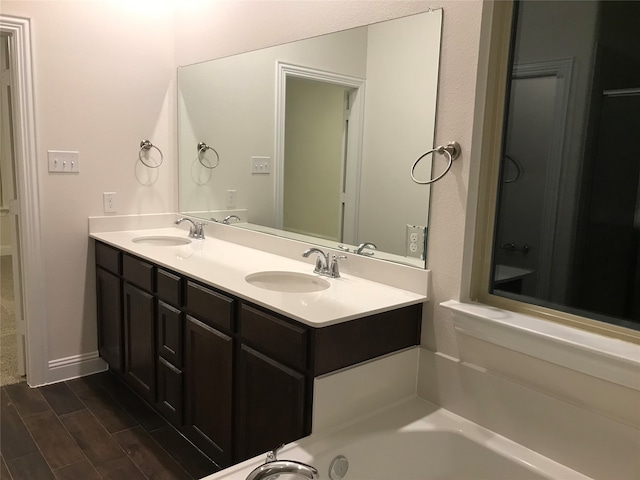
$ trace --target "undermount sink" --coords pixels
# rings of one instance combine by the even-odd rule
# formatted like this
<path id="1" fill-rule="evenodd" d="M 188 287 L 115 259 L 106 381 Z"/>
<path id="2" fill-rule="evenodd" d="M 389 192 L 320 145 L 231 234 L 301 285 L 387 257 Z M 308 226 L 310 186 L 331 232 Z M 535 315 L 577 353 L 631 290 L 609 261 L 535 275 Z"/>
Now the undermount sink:
<path id="1" fill-rule="evenodd" d="M 263 272 L 259 272 L 247 275 L 245 279 L 248 283 L 257 287 L 274 291 L 296 293 L 308 293 L 321 291 L 329 288 L 331 284 L 327 281 L 315 275 L 295 272 L 281 271 L 267 271 Z"/>
<path id="2" fill-rule="evenodd" d="M 161 236 L 146 236 L 133 238 L 131 242 L 144 245 L 155 246 L 177 246 L 186 245 L 191 243 L 190 239 L 185 237 L 169 236 L 159 235 Z"/>

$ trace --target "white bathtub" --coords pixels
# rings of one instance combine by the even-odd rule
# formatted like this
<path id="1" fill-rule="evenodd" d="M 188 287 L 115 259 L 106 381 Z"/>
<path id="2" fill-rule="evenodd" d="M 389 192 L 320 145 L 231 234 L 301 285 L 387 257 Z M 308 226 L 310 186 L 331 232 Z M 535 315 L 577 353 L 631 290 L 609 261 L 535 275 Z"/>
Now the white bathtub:
<path id="1" fill-rule="evenodd" d="M 343 480 L 424 480 L 428 479 L 479 480 L 589 479 L 583 475 L 456 415 L 416 398 L 337 430 L 308 437 L 286 446 L 278 452 L 278 459 L 296 460 L 314 466 L 319 472 L 321 479 L 329 479 L 329 465 L 336 456 L 344 455 L 350 464 Z M 219 479 L 242 480 L 266 458 L 262 455 L 205 478 L 209 480 Z M 281 475 L 278 480 L 295 480 L 292 476 Z"/>

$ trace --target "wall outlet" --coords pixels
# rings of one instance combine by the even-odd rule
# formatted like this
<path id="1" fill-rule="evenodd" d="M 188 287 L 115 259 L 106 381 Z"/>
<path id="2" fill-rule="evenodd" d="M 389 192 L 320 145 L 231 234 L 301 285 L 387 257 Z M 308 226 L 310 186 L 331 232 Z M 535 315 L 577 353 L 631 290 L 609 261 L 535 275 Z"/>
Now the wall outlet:
<path id="1" fill-rule="evenodd" d="M 116 200 L 116 192 L 103 192 L 103 209 L 104 213 L 117 213 Z"/>
<path id="2" fill-rule="evenodd" d="M 63 151 L 47 150 L 48 164 L 48 171 L 51 173 L 79 173 L 79 151 Z"/>
<path id="3" fill-rule="evenodd" d="M 425 253 L 426 247 L 425 243 L 426 235 L 426 227 L 406 224 L 406 256 L 425 260 Z"/>
<path id="4" fill-rule="evenodd" d="M 251 174 L 270 174 L 270 165 L 271 161 L 270 157 L 260 156 L 251 156 Z"/>
<path id="5" fill-rule="evenodd" d="M 237 191 L 235 190 L 227 190 L 225 196 L 225 203 L 227 208 L 235 208 L 236 206 L 236 201 Z"/>

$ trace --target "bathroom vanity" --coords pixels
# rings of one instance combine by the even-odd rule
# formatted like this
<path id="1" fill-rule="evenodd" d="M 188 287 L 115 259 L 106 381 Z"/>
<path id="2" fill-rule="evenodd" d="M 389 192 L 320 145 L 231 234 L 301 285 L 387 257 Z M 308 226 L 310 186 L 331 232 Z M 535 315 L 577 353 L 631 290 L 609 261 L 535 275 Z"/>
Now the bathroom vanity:
<path id="1" fill-rule="evenodd" d="M 288 271 L 302 268 L 312 270 L 310 265 L 214 239 L 198 240 L 183 246 L 152 246 L 133 242 L 134 232 L 112 232 L 92 235 L 95 240 L 96 282 L 100 355 L 122 379 L 218 465 L 225 467 L 311 434 L 314 378 L 364 361 L 419 344 L 423 296 L 351 277 L 330 279 L 331 285 L 326 291 L 303 293 L 277 292 L 251 285 L 244 280 L 249 271 L 243 265 L 251 264 L 272 270 L 275 261 Z M 355 304 L 370 305 L 350 307 L 345 299 L 352 296 Z"/>

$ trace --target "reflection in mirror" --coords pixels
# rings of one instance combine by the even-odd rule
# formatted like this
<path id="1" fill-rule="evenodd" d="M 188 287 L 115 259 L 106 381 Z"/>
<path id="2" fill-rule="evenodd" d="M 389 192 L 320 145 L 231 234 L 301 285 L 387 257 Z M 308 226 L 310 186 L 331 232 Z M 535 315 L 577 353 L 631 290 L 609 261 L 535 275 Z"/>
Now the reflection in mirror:
<path id="1" fill-rule="evenodd" d="M 640 60 L 637 47 L 637 19 L 640 14 L 639 2 L 561 2 L 527 1 L 517 3 L 507 110 L 505 119 L 501 173 L 494 239 L 491 293 L 497 295 L 578 315 L 640 331 L 640 124 Z"/>
<path id="2" fill-rule="evenodd" d="M 408 172 L 415 159 L 433 147 L 442 11 L 437 10 L 180 68 L 178 74 L 179 212 L 219 221 L 232 214 L 240 218 L 234 225 L 330 247 L 356 251 L 358 245 L 369 242 L 378 248 L 359 249 L 361 254 L 424 268 L 430 192 L 429 187 L 413 183 Z M 431 161 L 423 161 L 415 172 L 423 179 L 431 176 Z M 201 141 L 213 150 L 201 151 Z M 216 168 L 206 168 L 220 159 Z"/>

